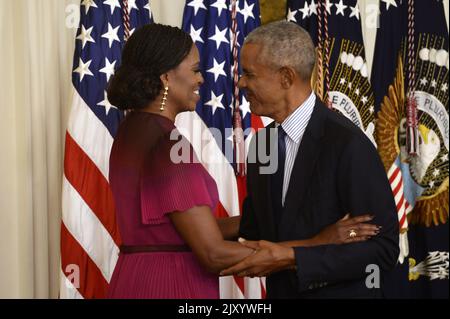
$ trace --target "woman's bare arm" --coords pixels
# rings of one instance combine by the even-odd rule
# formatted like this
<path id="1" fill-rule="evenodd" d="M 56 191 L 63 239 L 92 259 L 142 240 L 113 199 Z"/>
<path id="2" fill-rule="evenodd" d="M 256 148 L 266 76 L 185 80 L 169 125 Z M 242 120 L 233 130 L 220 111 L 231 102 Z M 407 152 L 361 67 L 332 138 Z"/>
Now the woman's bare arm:
<path id="1" fill-rule="evenodd" d="M 198 206 L 190 209 L 184 212 L 174 212 L 169 215 L 170 219 L 181 236 L 190 247 L 201 263 L 209 272 L 217 273 L 226 268 L 237 263 L 254 252 L 254 250 L 244 246 L 237 242 L 227 241 L 224 238 L 216 220 L 211 212 L 210 208 L 206 206 Z M 233 220 L 229 223 L 235 223 L 237 219 Z M 233 225 L 227 225 L 227 227 L 233 228 Z"/>

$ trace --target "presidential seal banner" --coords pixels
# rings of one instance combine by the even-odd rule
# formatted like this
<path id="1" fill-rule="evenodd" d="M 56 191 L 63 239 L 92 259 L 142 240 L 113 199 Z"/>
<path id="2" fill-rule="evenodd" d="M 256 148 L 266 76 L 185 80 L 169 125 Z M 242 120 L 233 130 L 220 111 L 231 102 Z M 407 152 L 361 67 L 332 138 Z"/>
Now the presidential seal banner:
<path id="1" fill-rule="evenodd" d="M 391 183 L 395 183 L 404 190 L 400 201 L 405 213 L 399 220 L 403 221 L 402 236 L 408 240 L 403 242 L 404 248 L 402 252 L 408 263 L 400 264 L 386 281 L 388 288 L 386 292 L 387 296 L 400 297 L 449 297 L 448 278 L 448 216 L 449 212 L 448 197 L 448 147 L 449 135 L 448 97 L 449 43 L 442 1 L 409 0 L 411 1 L 392 1 L 382 4 L 381 9 L 380 27 L 377 36 L 372 77 L 379 109 L 376 130 L 378 149 Z M 416 108 L 418 144 L 416 155 L 408 151 L 408 94 L 412 94 Z"/>
<path id="2" fill-rule="evenodd" d="M 309 32 L 317 48 L 317 62 L 312 80 L 312 84 L 316 94 L 328 105 L 346 117 L 366 133 L 367 137 L 376 145 L 374 136 L 375 124 L 375 104 L 374 96 L 368 76 L 368 71 L 361 28 L 360 12 L 357 0 L 341 0 L 337 2 L 325 1 L 289 0 L 287 4 L 287 20 L 298 24 Z"/>

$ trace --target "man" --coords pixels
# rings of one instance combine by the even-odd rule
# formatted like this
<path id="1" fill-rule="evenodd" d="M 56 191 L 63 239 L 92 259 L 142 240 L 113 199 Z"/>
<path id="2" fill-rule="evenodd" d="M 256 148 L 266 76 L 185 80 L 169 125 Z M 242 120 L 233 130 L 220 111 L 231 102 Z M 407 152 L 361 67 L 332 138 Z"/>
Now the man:
<path id="1" fill-rule="evenodd" d="M 256 252 L 240 263 L 224 271 L 223 275 L 234 273 L 243 276 L 267 276 L 267 298 L 343 298 L 360 297 L 373 298 L 382 296 L 379 284 L 379 273 L 394 268 L 399 253 L 398 242 L 398 223 L 395 204 L 387 177 L 376 150 L 364 133 L 344 117 L 328 109 L 312 92 L 310 82 L 315 60 L 315 50 L 309 34 L 294 23 L 282 21 L 258 27 L 247 37 L 241 52 L 241 61 L 243 72 L 239 85 L 245 91 L 253 113 L 258 115 L 271 117 L 275 121 L 256 135 L 251 144 L 248 163 L 248 196 L 245 201 L 240 227 L 240 237 L 258 242 L 243 242 L 247 246 L 255 248 Z M 382 226 L 380 233 L 368 240 L 341 245 L 326 245 L 311 247 L 298 247 L 299 242 L 316 234 L 322 229 L 342 218 L 347 212 L 352 212 L 353 217 L 371 212 L 375 224 Z M 264 174 L 265 163 L 256 155 L 267 149 L 277 141 L 275 150 L 279 168 L 272 174 Z M 358 238 L 358 229 L 348 229 L 349 238 Z"/>

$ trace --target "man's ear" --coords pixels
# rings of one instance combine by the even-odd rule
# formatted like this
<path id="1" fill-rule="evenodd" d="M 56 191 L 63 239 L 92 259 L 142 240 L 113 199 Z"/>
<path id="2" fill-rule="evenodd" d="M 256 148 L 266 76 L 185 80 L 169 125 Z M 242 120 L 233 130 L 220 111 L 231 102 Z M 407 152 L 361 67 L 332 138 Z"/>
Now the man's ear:
<path id="1" fill-rule="evenodd" d="M 293 84 L 294 83 L 297 76 L 297 75 L 294 69 L 290 67 L 285 66 L 280 68 L 281 80 L 281 84 L 284 89 L 289 89 Z"/>

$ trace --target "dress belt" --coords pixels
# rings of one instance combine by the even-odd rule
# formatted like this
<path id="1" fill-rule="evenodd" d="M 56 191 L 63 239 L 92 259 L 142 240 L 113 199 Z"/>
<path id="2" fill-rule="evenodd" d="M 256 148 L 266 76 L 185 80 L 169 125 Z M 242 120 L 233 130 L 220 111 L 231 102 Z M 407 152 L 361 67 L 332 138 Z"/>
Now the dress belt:
<path id="1" fill-rule="evenodd" d="M 135 245 L 131 246 L 125 245 L 121 245 L 120 248 L 120 252 L 124 254 L 130 254 L 148 252 L 190 252 L 191 250 L 189 246 L 185 245 Z"/>

